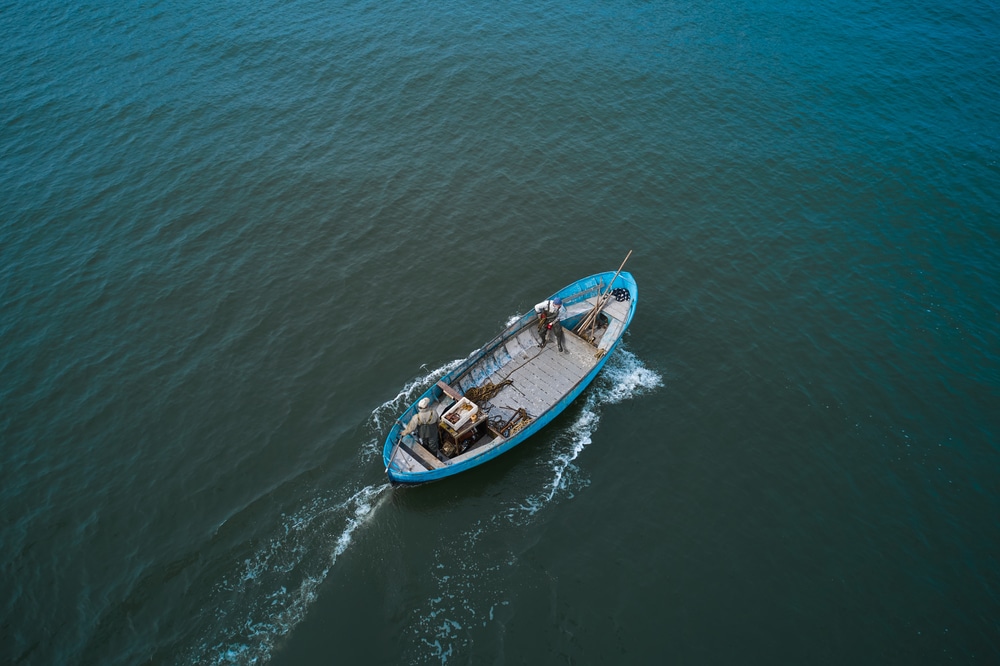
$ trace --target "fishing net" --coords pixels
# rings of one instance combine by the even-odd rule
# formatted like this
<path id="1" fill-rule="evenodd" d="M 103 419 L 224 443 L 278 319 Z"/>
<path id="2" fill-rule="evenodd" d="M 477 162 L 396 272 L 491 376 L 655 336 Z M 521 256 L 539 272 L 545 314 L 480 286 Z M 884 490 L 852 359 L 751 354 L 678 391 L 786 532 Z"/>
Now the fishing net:
<path id="1" fill-rule="evenodd" d="M 502 381 L 498 384 L 493 384 L 493 382 L 488 382 L 478 387 L 472 387 L 465 392 L 465 397 L 481 406 L 484 403 L 490 400 L 498 394 L 505 386 L 513 384 L 512 380 L 507 379 Z"/>

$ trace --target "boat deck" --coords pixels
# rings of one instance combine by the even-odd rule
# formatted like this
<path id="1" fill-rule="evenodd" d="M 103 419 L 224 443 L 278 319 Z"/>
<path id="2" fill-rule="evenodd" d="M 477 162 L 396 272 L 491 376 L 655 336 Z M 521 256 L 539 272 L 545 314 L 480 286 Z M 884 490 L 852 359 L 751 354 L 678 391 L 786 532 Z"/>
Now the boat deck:
<path id="1" fill-rule="evenodd" d="M 508 379 L 513 383 L 504 387 L 484 406 L 491 421 L 498 418 L 505 423 L 523 408 L 532 420 L 550 409 L 592 370 L 607 349 L 606 343 L 614 343 L 629 312 L 629 303 L 611 300 L 602 311 L 611 321 L 607 328 L 597 329 L 594 345 L 564 327 L 564 352 L 559 352 L 554 337 L 550 334 L 544 347 L 540 347 L 540 336 L 534 323 L 525 327 L 496 350 L 454 380 L 434 407 L 439 415 L 443 413 L 470 388 L 492 382 L 495 386 Z M 396 466 L 405 472 L 416 472 L 443 467 L 464 461 L 506 441 L 504 437 L 490 428 L 483 428 L 483 434 L 467 451 L 451 459 L 438 458 L 422 447 L 411 435 L 404 438 L 395 454 Z M 569 315 L 591 309 L 596 302 L 595 297 L 569 308 Z"/>
<path id="2" fill-rule="evenodd" d="M 559 352 L 551 334 L 546 346 L 542 348 L 535 326 L 530 326 L 506 344 L 507 350 L 511 357 L 511 362 L 489 376 L 489 381 L 497 384 L 508 379 L 514 383 L 505 387 L 490 401 L 495 409 L 511 413 L 505 415 L 508 419 L 518 408 L 523 408 L 534 418 L 551 407 L 579 382 L 596 363 L 595 348 L 571 331 L 564 330 L 564 352 Z"/>

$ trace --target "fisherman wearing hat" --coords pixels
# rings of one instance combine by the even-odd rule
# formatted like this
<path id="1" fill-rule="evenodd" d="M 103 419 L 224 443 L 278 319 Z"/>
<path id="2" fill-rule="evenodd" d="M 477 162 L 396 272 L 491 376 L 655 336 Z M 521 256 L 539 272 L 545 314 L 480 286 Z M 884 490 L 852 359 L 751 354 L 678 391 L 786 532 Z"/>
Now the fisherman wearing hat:
<path id="1" fill-rule="evenodd" d="M 564 340 L 562 326 L 560 321 L 565 314 L 565 310 L 562 306 L 562 299 L 558 297 L 538 303 L 534 308 L 539 317 L 538 331 L 541 338 L 541 347 L 545 347 L 547 333 L 551 330 L 556 341 L 559 353 L 565 351 L 563 346 Z"/>
<path id="2" fill-rule="evenodd" d="M 418 403 L 419 411 L 411 419 L 402 432 L 400 436 L 406 436 L 416 431 L 417 438 L 421 445 L 437 457 L 439 450 L 439 436 L 438 425 L 439 417 L 436 411 L 430 407 L 430 398 L 424 397 Z"/>

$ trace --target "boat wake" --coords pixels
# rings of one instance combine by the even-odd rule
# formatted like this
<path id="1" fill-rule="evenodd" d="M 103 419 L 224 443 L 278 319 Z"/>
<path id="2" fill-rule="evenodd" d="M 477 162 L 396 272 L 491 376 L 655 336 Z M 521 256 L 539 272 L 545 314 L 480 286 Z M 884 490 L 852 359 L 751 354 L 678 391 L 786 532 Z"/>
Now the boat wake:
<path id="1" fill-rule="evenodd" d="M 382 454 L 382 442 L 380 437 L 390 429 L 394 419 L 420 395 L 435 382 L 446 374 L 459 366 L 465 359 L 456 359 L 411 381 L 393 398 L 383 403 L 373 411 L 369 419 L 369 427 L 372 437 L 370 446 L 361 447 L 361 462 L 366 463 Z"/>
<path id="2" fill-rule="evenodd" d="M 289 633 L 305 616 L 308 608 L 317 597 L 318 589 L 338 560 L 352 543 L 358 530 L 368 523 L 389 496 L 387 484 L 365 486 L 343 498 L 319 497 L 291 515 L 285 515 L 276 534 L 219 583 L 213 591 L 216 598 L 214 629 L 199 644 L 190 656 L 190 663 L 207 664 L 254 664 L 268 661 L 278 640 Z"/>
<path id="3" fill-rule="evenodd" d="M 200 664 L 260 664 L 269 660 L 276 644 L 304 619 L 322 584 L 362 527 L 371 521 L 377 511 L 391 496 L 388 483 L 364 485 L 363 481 L 350 490 L 331 496 L 316 497 L 290 515 L 286 513 L 271 537 L 218 583 L 213 591 L 215 611 L 210 634 L 202 638 L 189 656 L 189 662 Z M 359 450 L 362 468 L 381 455 L 381 437 L 401 411 L 435 381 L 462 362 L 458 359 L 412 380 L 396 396 L 373 409 L 364 429 L 366 440 Z"/>
<path id="4" fill-rule="evenodd" d="M 418 618 L 412 628 L 415 664 L 438 660 L 443 664 L 469 646 L 469 629 L 476 625 L 486 625 L 509 603 L 502 580 L 518 561 L 517 556 L 483 542 L 512 527 L 530 527 L 546 505 L 571 498 L 590 482 L 574 462 L 591 442 L 603 408 L 662 386 L 661 376 L 646 368 L 633 353 L 619 348 L 584 396 L 582 411 L 568 429 L 554 438 L 551 454 L 542 456 L 531 482 L 535 490 L 510 500 L 490 517 L 439 545 L 432 554 L 435 564 L 430 576 L 438 590 L 413 616 Z M 360 480 L 350 489 L 317 497 L 282 518 L 270 537 L 224 576 L 213 588 L 213 617 L 202 624 L 212 626 L 189 653 L 187 662 L 201 664 L 260 664 L 269 661 L 276 645 L 303 620 L 327 577 L 361 531 L 392 497 L 388 483 L 366 483 Z M 360 463 L 369 464 L 381 454 L 381 437 L 401 411 L 435 381 L 462 362 L 460 358 L 414 379 L 393 398 L 374 409 L 364 427 L 366 443 L 359 449 Z M 464 557 L 472 549 L 484 554 L 481 559 Z"/>
<path id="5" fill-rule="evenodd" d="M 619 348 L 585 394 L 583 407 L 575 421 L 554 440 L 551 456 L 544 456 L 535 490 L 526 497 L 511 500 L 488 518 L 479 521 L 471 528 L 437 547 L 432 575 L 439 591 L 413 615 L 417 619 L 411 628 L 416 648 L 410 663 L 438 661 L 443 665 L 471 647 L 471 628 L 488 626 L 511 602 L 504 597 L 510 586 L 504 582 L 520 559 L 516 554 L 487 543 L 499 532 L 515 528 L 530 528 L 538 522 L 540 512 L 554 502 L 572 499 L 576 493 L 590 484 L 586 474 L 574 463 L 590 443 L 599 425 L 603 408 L 643 394 L 663 385 L 662 376 L 647 367 L 630 351 Z M 477 558 L 466 557 L 469 552 L 479 553 Z"/>
<path id="6" fill-rule="evenodd" d="M 514 522 L 519 516 L 530 517 L 552 502 L 561 492 L 571 499 L 578 489 L 590 484 L 573 462 L 592 441 L 592 434 L 598 429 L 602 407 L 615 404 L 662 386 L 662 376 L 646 367 L 633 353 L 624 349 L 618 349 L 595 380 L 593 387 L 586 395 L 583 409 L 576 420 L 563 435 L 559 436 L 553 458 L 545 463 L 551 470 L 551 479 L 542 490 L 528 497 L 507 511 L 506 516 Z"/>

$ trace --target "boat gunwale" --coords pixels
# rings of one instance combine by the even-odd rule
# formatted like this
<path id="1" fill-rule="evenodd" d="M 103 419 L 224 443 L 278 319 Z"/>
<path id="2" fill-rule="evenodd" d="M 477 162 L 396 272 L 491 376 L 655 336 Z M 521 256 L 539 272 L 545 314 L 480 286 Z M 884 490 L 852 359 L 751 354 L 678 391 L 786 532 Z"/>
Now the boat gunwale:
<path id="1" fill-rule="evenodd" d="M 539 431 L 565 410 L 595 378 L 623 338 L 634 315 L 638 296 L 636 283 L 631 273 L 622 272 L 605 288 L 609 290 L 622 286 L 630 288 L 631 301 L 627 315 L 616 338 L 594 366 L 577 381 L 550 407 L 514 436 L 494 446 L 489 446 L 479 454 L 454 464 L 447 464 L 441 468 L 407 471 L 391 466 L 401 439 L 398 434 L 405 425 L 405 419 L 415 413 L 417 403 L 426 396 L 437 402 L 444 393 L 436 381 L 418 397 L 396 419 L 385 440 L 383 458 L 390 481 L 395 485 L 416 485 L 448 477 L 480 465 L 508 451 Z M 460 365 L 437 380 L 449 385 L 493 352 L 501 345 L 534 323 L 535 310 L 529 310 L 494 338 L 472 352 Z M 571 283 L 556 292 L 550 298 L 564 294 L 575 295 L 598 288 L 598 294 L 605 293 L 599 279 L 614 275 L 614 272 L 608 271 L 587 276 Z M 596 351 L 600 345 L 594 345 Z"/>

